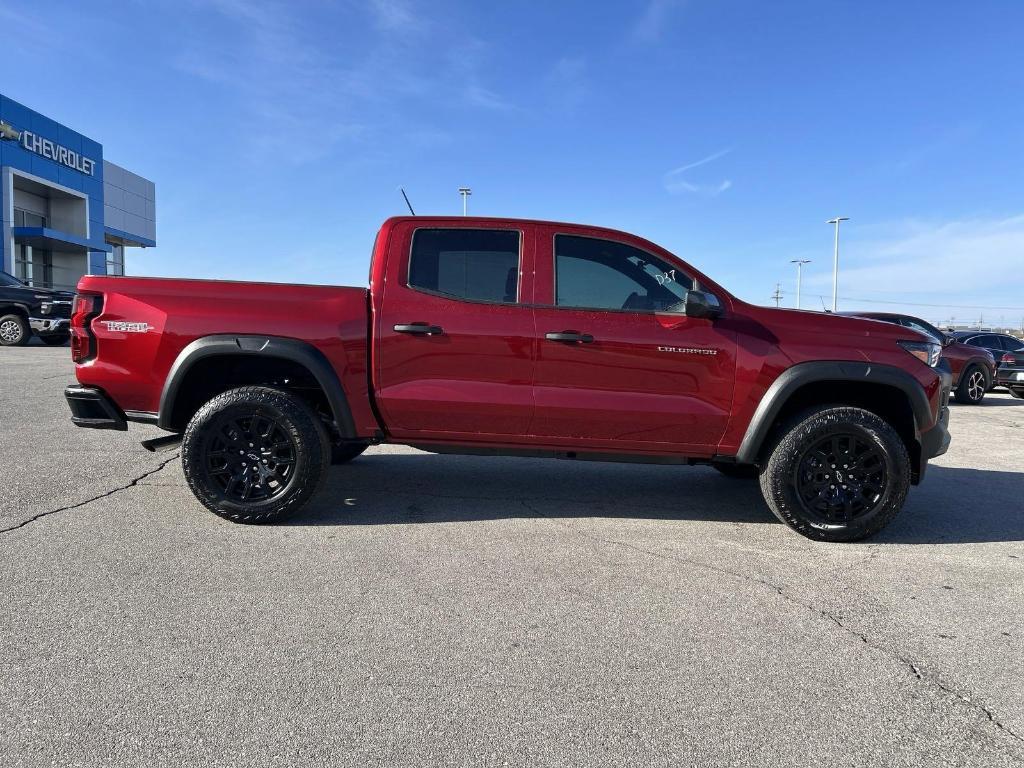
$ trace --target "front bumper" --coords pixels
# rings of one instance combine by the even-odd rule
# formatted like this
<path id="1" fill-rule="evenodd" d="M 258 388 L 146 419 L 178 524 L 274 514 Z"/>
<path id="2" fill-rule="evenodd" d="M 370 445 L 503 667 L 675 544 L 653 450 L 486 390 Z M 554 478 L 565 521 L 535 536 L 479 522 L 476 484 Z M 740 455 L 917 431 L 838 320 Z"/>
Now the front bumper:
<path id="1" fill-rule="evenodd" d="M 123 431 L 127 430 L 127 421 L 125 415 L 109 397 L 101 389 L 79 385 L 72 385 L 65 388 L 65 397 L 72 413 L 72 421 L 76 426 L 99 429 L 111 429 Z"/>
<path id="2" fill-rule="evenodd" d="M 29 317 L 29 324 L 32 330 L 39 333 L 58 333 L 70 330 L 70 320 L 66 318 L 33 318 Z"/>
<path id="3" fill-rule="evenodd" d="M 941 390 L 937 417 L 933 426 L 928 430 L 920 434 L 920 460 L 914 483 L 917 484 L 923 480 L 929 460 L 947 452 L 951 441 L 951 436 L 948 429 L 950 412 L 949 407 L 949 402 L 952 386 L 952 377 L 948 362 L 942 361 L 936 371 L 941 376 Z"/>

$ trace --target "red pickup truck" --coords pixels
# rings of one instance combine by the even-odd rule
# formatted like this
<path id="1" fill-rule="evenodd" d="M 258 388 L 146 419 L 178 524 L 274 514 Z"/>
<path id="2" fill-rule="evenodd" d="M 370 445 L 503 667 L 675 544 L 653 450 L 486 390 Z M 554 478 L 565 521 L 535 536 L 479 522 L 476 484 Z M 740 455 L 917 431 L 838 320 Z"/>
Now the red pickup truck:
<path id="1" fill-rule="evenodd" d="M 934 340 L 909 329 L 878 321 L 749 305 L 658 245 L 627 233 L 591 226 L 497 218 L 397 217 L 383 223 L 373 250 L 369 289 L 193 280 L 87 276 L 80 281 L 72 321 L 72 352 L 79 384 L 65 390 L 75 425 L 125 430 L 127 421 L 149 422 L 181 436 L 183 473 L 199 501 L 221 517 L 244 523 L 274 522 L 296 512 L 312 495 L 330 464 L 351 460 L 374 443 L 399 443 L 434 452 L 710 465 L 732 478 L 759 478 L 767 505 L 778 518 L 809 538 L 845 542 L 873 534 L 894 518 L 931 458 L 946 451 L 950 373 Z"/>

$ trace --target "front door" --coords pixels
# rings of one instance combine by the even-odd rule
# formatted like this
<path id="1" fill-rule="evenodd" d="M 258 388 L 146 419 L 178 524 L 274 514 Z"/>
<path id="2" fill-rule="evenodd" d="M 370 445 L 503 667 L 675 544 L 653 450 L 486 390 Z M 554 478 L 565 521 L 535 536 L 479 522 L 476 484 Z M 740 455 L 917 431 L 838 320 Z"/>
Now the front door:
<path id="1" fill-rule="evenodd" d="M 627 242 L 601 237 L 590 237 L 553 227 L 537 235 L 537 260 L 550 269 L 538 271 L 536 320 L 538 339 L 533 434 L 586 447 L 613 450 L 673 449 L 691 455 L 712 454 L 724 433 L 731 409 L 735 368 L 735 332 L 721 329 L 713 320 L 686 317 L 678 311 L 687 291 L 695 286 L 684 265 Z M 539 306 L 543 272 L 550 271 L 552 293 L 546 306 Z"/>
<path id="2" fill-rule="evenodd" d="M 408 221 L 392 233 L 383 295 L 375 318 L 377 403 L 393 436 L 409 439 L 491 441 L 526 434 L 533 414 L 534 321 L 523 278 L 532 257 L 530 232 L 510 225 L 465 227 L 448 222 L 433 227 L 428 220 L 422 225 Z"/>

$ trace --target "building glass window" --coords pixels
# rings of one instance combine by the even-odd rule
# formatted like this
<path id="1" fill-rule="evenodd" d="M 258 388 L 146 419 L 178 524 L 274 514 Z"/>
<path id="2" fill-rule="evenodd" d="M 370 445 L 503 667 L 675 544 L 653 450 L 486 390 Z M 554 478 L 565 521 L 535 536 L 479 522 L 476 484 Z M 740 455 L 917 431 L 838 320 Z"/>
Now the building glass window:
<path id="1" fill-rule="evenodd" d="M 124 269 L 124 246 L 116 244 L 111 245 L 112 250 L 106 256 L 106 275 L 122 276 L 125 274 Z"/>
<path id="2" fill-rule="evenodd" d="M 14 227 L 26 227 L 43 228 L 47 227 L 47 217 L 19 208 L 14 208 Z"/>
<path id="3" fill-rule="evenodd" d="M 48 288 L 53 287 L 53 274 L 52 255 L 49 251 L 37 249 L 21 243 L 15 245 L 15 277 L 33 287 L 43 287 Z"/>

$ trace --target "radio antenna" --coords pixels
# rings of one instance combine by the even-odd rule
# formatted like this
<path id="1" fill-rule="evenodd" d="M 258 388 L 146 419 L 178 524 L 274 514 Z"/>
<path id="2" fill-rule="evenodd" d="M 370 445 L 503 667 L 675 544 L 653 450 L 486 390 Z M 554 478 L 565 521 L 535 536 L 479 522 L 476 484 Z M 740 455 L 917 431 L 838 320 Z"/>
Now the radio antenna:
<path id="1" fill-rule="evenodd" d="M 411 215 L 416 216 L 415 212 L 403 187 L 399 187 L 400 191 L 409 210 Z"/>

